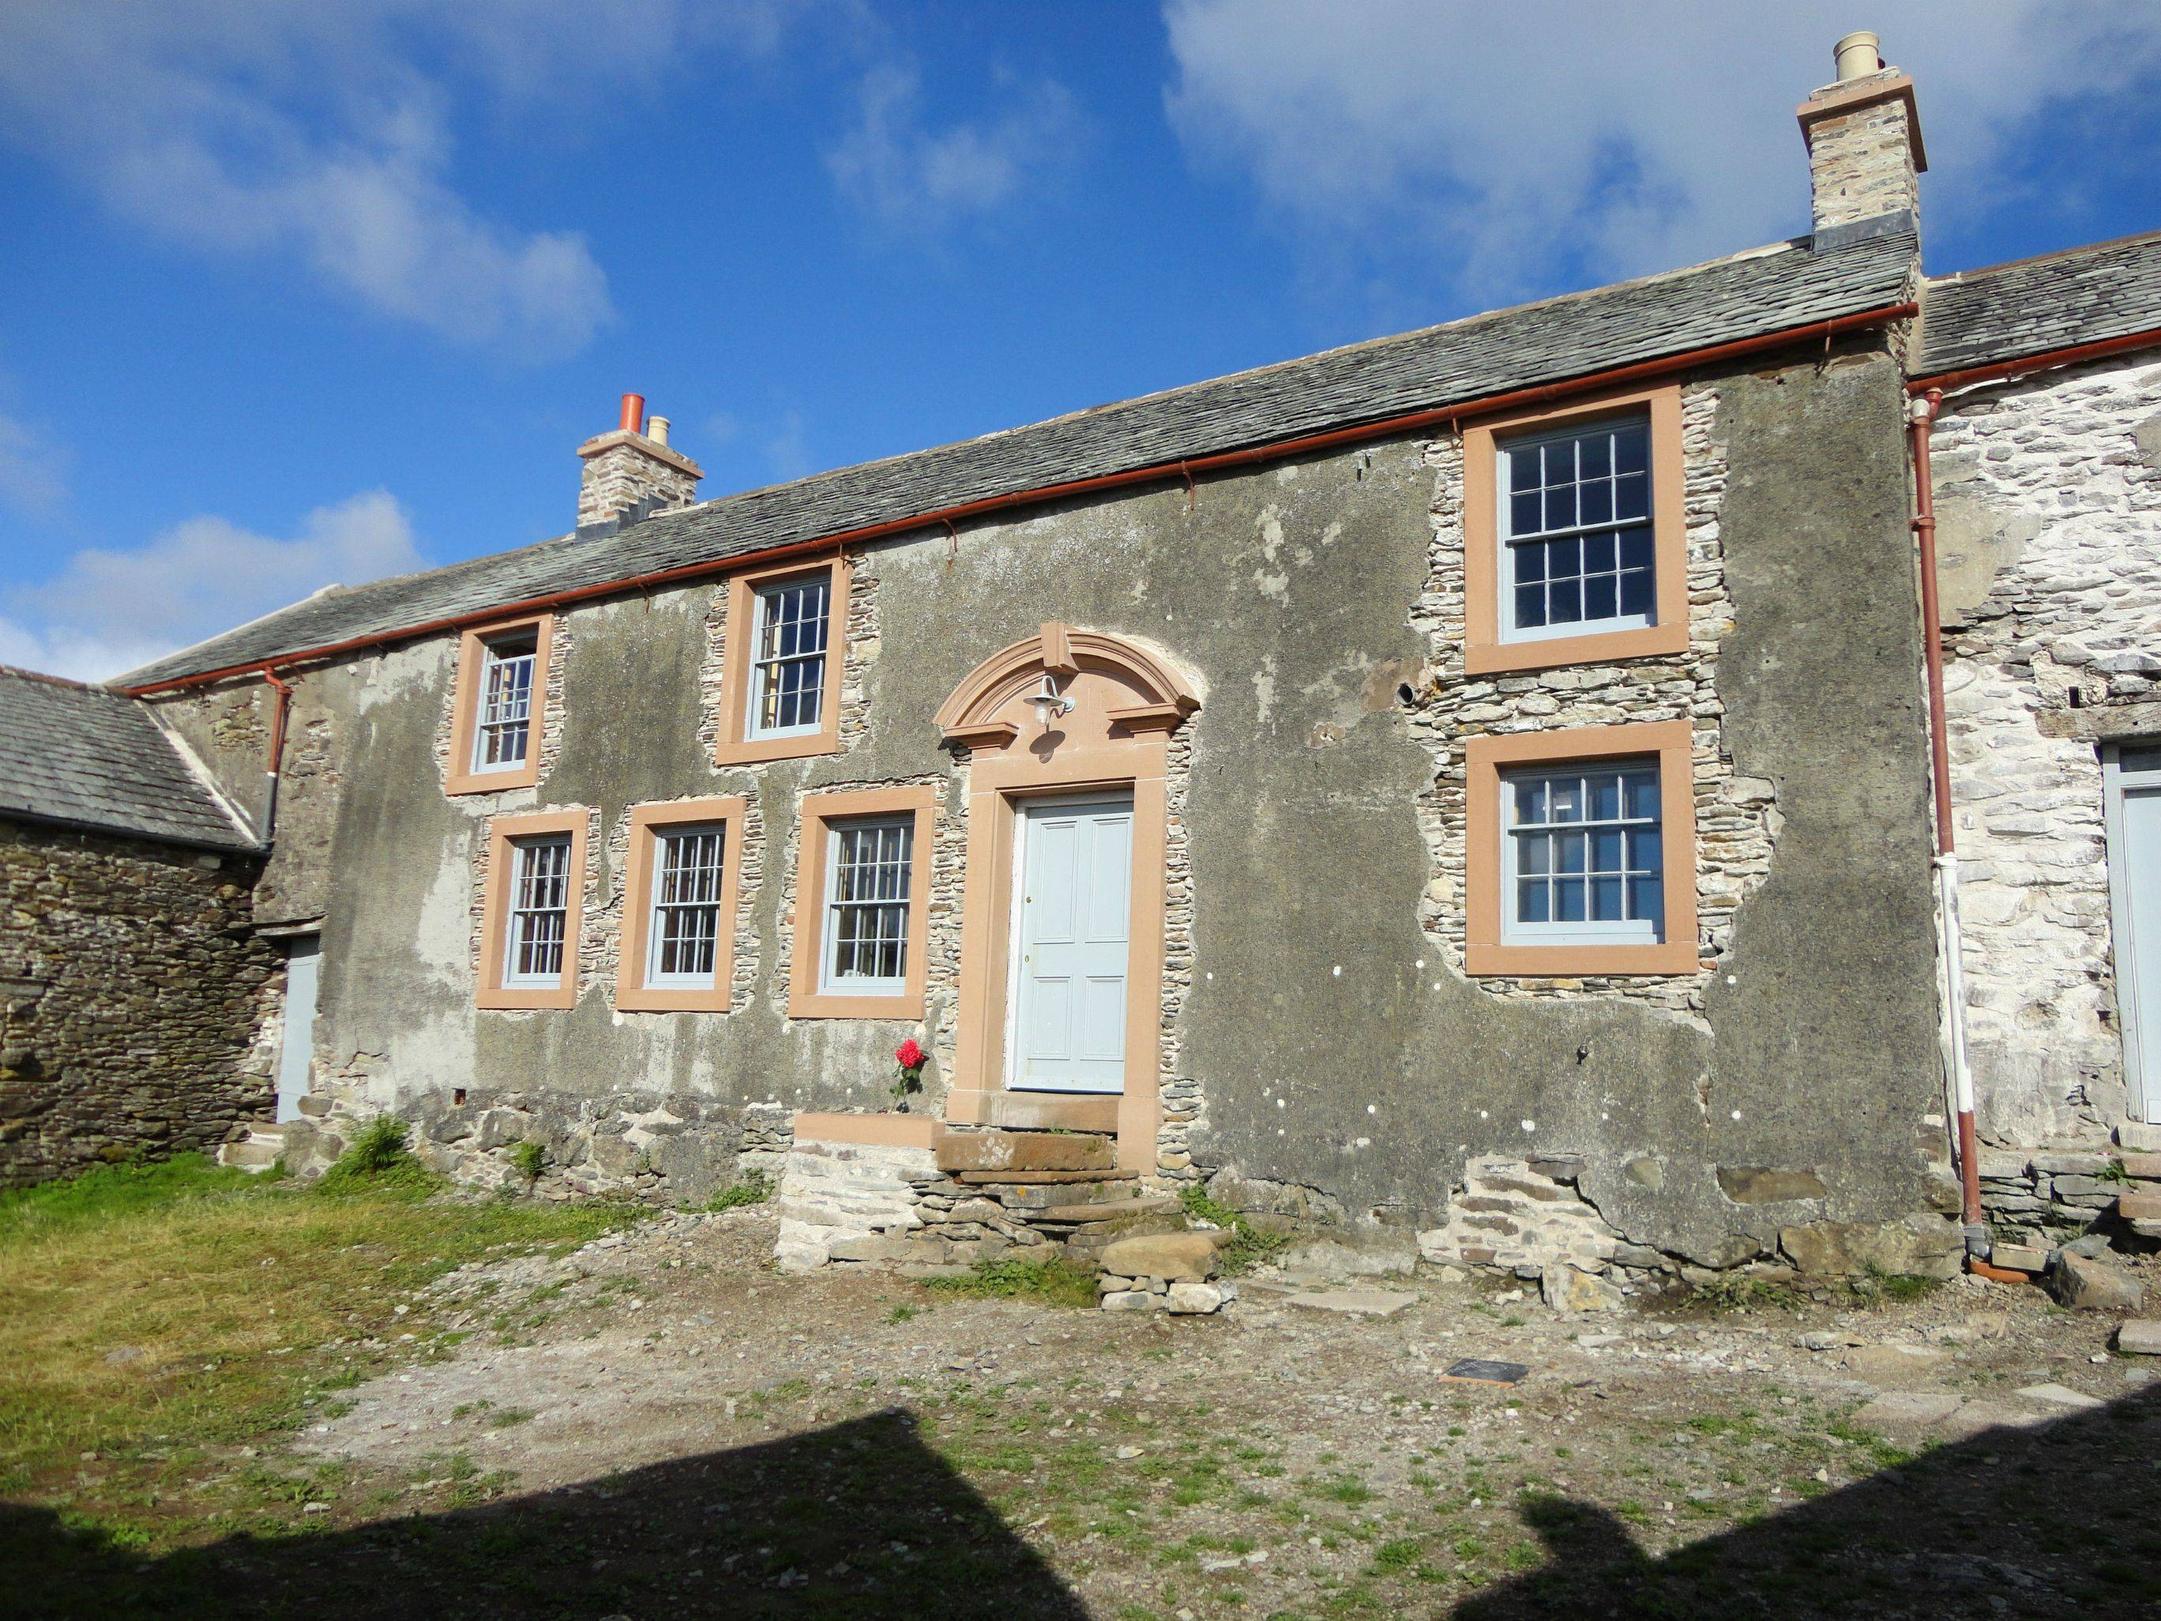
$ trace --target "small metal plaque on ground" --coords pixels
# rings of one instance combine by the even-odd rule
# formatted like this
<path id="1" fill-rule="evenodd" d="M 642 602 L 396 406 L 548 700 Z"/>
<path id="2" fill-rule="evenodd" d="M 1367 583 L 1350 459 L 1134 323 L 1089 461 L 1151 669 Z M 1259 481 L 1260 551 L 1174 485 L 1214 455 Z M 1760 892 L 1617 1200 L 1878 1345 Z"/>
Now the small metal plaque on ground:
<path id="1" fill-rule="evenodd" d="M 1441 1377 L 1449 1380 L 1506 1385 L 1512 1385 L 1522 1380 L 1529 1371 L 1528 1365 L 1492 1360 L 1471 1358 L 1457 1361 L 1444 1370 Z"/>

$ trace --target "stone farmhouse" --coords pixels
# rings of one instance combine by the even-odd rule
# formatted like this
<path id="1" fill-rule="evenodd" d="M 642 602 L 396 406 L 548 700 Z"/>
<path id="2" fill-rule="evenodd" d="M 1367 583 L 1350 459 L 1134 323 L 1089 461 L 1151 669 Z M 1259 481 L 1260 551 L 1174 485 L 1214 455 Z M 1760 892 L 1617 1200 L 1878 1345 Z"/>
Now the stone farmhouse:
<path id="1" fill-rule="evenodd" d="M 499 1182 L 517 1142 L 546 1146 L 544 1190 L 696 1201 L 752 1170 L 782 1178 L 783 1260 L 948 1261 L 1121 1230 L 1196 1182 L 1229 1203 L 1415 1240 L 1430 1259 L 1542 1275 L 1550 1297 L 1624 1290 L 1684 1267 L 2021 1267 L 2086 1229 L 2129 1244 L 2161 1237 L 2140 1184 L 2161 1137 L 2161 234 L 1935 279 L 1922 272 L 1915 86 L 1858 34 L 1798 113 L 1815 199 L 1805 234 L 1690 268 L 1362 344 L 965 442 L 718 499 L 641 399 L 585 445 L 575 529 L 536 546 L 317 596 L 134 672 L 105 694 L 4 683 L 7 724 L 33 691 L 56 729 L 135 726 L 130 762 L 186 765 L 201 843 L 154 843 L 125 792 L 110 819 L 70 809 L 10 828 L 6 1166 L 17 1179 L 61 1167 L 54 1128 L 173 1144 L 219 1134 L 259 1096 L 267 1116 L 229 1152 L 319 1166 L 362 1118 L 394 1110 L 446 1171 Z M 219 988 L 135 980 L 78 1020 L 67 963 L 123 913 Z M 123 1096 L 109 1030 L 162 1055 Z M 150 1033 L 198 994 L 189 1048 Z M 893 1056 L 910 1039 L 928 1058 L 911 1093 Z"/>

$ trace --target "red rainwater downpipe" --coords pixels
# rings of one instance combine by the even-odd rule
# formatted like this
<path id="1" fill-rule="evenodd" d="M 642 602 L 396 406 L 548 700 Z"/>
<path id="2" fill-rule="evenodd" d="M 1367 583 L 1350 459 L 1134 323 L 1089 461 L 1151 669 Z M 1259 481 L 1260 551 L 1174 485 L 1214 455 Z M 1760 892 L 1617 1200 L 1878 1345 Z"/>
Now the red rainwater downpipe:
<path id="1" fill-rule="evenodd" d="M 1915 315 L 1919 306 L 1908 301 L 1692 350 L 1560 382 L 1524 388 L 1339 429 L 1183 460 L 1032 488 L 788 544 L 590 585 L 281 654 L 278 661 L 287 667 L 516 616 L 836 550 L 844 546 L 1016 508 L 1147 483 L 1188 481 L 1192 475 L 1274 461 L 1564 398 L 1685 371 L 1703 365 L 1881 326 Z M 263 671 L 264 664 L 251 661 L 124 689 L 133 697 L 182 690 Z"/>
<path id="2" fill-rule="evenodd" d="M 294 684 L 281 678 L 271 666 L 264 664 L 260 673 L 275 695 L 266 763 L 267 785 L 260 837 L 266 846 L 273 841 L 285 742 Z"/>
<path id="3" fill-rule="evenodd" d="M 1986 1251 L 1988 1240 L 1980 1191 L 1972 1080 L 1966 1052 L 1958 872 L 1952 804 L 1931 466 L 1931 432 L 1943 398 L 1940 389 L 1930 387 L 1910 402 L 1909 427 L 1915 489 L 1912 526 L 1918 545 L 1934 808 L 1935 857 L 1945 973 L 1950 1079 L 1968 1258 Z"/>

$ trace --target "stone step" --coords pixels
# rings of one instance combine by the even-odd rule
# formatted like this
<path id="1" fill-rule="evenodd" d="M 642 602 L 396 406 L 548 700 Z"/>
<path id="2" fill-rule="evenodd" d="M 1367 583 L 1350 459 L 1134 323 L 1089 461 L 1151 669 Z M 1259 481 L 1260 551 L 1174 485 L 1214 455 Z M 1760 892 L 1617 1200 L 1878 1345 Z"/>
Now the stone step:
<path id="1" fill-rule="evenodd" d="M 2126 1221 L 2152 1221 L 2161 1220 L 2161 1191 L 2124 1192 L 2116 1199 L 2117 1214 Z"/>
<path id="2" fill-rule="evenodd" d="M 248 1139 L 223 1145 L 218 1153 L 218 1162 L 222 1165 L 257 1172 L 267 1170 L 276 1164 L 283 1150 L 282 1136 L 273 1139 L 258 1131 Z"/>
<path id="3" fill-rule="evenodd" d="M 1131 1192 L 1131 1177 L 1120 1180 L 1103 1174 L 1084 1182 L 1003 1182 L 989 1185 L 975 1184 L 986 1197 L 995 1197 L 1012 1215 L 1027 1220 L 1040 1219 L 1050 1208 L 1122 1200 Z"/>
<path id="4" fill-rule="evenodd" d="M 1068 1131 L 953 1128 L 944 1133 L 937 1150 L 937 1167 L 948 1172 L 1068 1172 L 1108 1170 L 1115 1162 L 1115 1139 L 1098 1133 Z"/>
<path id="5" fill-rule="evenodd" d="M 1120 1098 L 1115 1095 L 1100 1096 L 1048 1093 L 1004 1092 L 991 1094 L 984 1100 L 982 1125 L 1015 1130 L 1059 1130 L 1115 1134 Z"/>
<path id="6" fill-rule="evenodd" d="M 1165 1214 L 1180 1209 L 1179 1200 L 1166 1197 L 1134 1197 L 1053 1206 L 1032 1212 L 1032 1220 L 1037 1223 L 1060 1225 L 1069 1224 L 1077 1225 L 1115 1221 L 1137 1215 Z"/>
<path id="7" fill-rule="evenodd" d="M 2136 1180 L 2161 1181 L 2161 1153 L 2124 1153 L 2120 1162 L 2126 1175 Z"/>
<path id="8" fill-rule="evenodd" d="M 1139 1172 L 1130 1170 L 1103 1169 L 1098 1170 L 986 1171 L 962 1171 L 954 1179 L 965 1185 L 982 1188 L 1092 1184 L 1137 1180 Z"/>

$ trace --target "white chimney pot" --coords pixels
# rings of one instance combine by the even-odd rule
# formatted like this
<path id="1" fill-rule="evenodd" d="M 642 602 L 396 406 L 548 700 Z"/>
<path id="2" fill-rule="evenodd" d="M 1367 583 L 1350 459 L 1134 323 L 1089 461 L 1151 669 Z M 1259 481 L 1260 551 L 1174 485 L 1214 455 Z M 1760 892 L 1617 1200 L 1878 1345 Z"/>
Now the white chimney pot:
<path id="1" fill-rule="evenodd" d="M 1839 38 L 1834 47 L 1837 77 L 1842 82 L 1874 74 L 1883 68 L 1879 35 L 1869 31 L 1856 31 Z"/>

